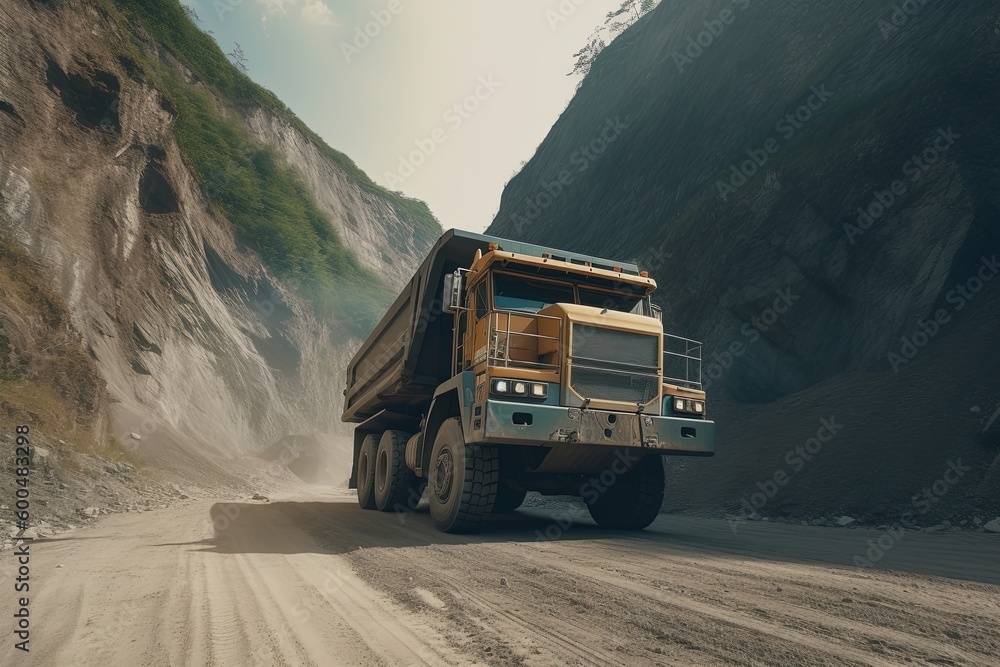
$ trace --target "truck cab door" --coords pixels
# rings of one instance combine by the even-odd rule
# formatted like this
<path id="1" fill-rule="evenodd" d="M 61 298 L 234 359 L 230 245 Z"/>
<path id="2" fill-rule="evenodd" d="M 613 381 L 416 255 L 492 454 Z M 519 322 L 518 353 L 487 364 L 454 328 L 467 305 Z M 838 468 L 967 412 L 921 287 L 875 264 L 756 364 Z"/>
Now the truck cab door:
<path id="1" fill-rule="evenodd" d="M 465 369 L 481 369 L 485 368 L 487 360 L 489 324 L 489 300 L 488 277 L 484 277 L 474 287 L 469 290 L 469 309 L 470 325 L 467 332 Z"/>
<path id="2" fill-rule="evenodd" d="M 464 309 L 456 313 L 455 332 L 455 348 L 453 358 L 453 366 L 455 374 L 461 373 L 466 367 L 465 359 L 467 358 L 467 352 L 469 343 L 468 336 L 468 329 L 469 309 Z"/>

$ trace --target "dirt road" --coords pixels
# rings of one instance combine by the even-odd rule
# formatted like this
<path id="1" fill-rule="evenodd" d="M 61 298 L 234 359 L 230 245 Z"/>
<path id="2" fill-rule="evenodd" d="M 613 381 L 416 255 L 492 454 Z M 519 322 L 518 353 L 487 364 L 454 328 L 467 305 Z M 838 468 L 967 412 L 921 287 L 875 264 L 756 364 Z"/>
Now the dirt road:
<path id="1" fill-rule="evenodd" d="M 31 545 L 31 653 L 14 651 L 12 558 L 9 551 L 0 554 L 0 665 L 208 665 L 250 667 L 254 665 L 690 665 L 1000 664 L 1000 535 L 904 533 L 877 562 L 893 571 L 852 566 L 854 555 L 864 555 L 883 532 L 749 523 L 734 534 L 726 522 L 663 516 L 645 533 L 625 535 L 598 530 L 584 516 L 550 508 L 520 511 L 473 537 L 436 533 L 426 513 L 404 516 L 361 511 L 345 492 L 315 491 L 265 503 L 193 501 L 174 508 L 106 518 L 92 527 Z"/>

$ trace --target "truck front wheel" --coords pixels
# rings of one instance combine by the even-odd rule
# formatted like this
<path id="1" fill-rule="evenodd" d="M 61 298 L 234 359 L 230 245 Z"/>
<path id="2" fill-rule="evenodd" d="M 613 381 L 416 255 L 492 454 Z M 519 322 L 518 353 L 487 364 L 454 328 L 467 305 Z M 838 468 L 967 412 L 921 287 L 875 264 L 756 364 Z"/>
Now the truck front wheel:
<path id="1" fill-rule="evenodd" d="M 376 451 L 374 488 L 375 506 L 381 511 L 393 511 L 406 512 L 415 509 L 420 498 L 418 479 L 405 464 L 405 449 L 409 434 L 396 430 L 388 430 L 382 434 Z"/>
<path id="2" fill-rule="evenodd" d="M 357 469 L 357 492 L 359 505 L 363 509 L 372 509 L 376 508 L 374 491 L 375 465 L 375 458 L 379 438 L 379 434 L 369 434 L 364 437 L 358 453 Z"/>
<path id="3" fill-rule="evenodd" d="M 445 532 L 455 533 L 472 531 L 479 527 L 492 510 L 495 501 L 499 474 L 498 455 L 495 447 L 486 445 L 466 445 L 464 439 L 459 418 L 450 418 L 441 425 L 435 438 L 428 471 L 430 512 L 437 528 Z"/>
<path id="4" fill-rule="evenodd" d="M 647 454 L 631 469 L 617 476 L 615 480 L 599 494 L 594 490 L 593 496 L 585 496 L 584 500 L 593 519 L 601 528 L 624 530 L 641 530 L 650 525 L 658 515 L 663 501 L 665 484 L 662 460 L 660 456 L 655 454 Z"/>

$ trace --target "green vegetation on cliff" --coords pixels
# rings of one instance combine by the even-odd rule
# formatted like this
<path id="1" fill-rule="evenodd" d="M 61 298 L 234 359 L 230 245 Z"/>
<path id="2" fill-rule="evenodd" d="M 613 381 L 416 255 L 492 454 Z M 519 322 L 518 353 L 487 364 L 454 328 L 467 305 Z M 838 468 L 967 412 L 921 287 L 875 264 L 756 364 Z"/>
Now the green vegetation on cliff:
<path id="1" fill-rule="evenodd" d="M 230 62 L 215 41 L 192 23 L 177 0 L 148 3 L 140 0 L 99 0 L 99 4 L 131 37 L 126 47 L 142 70 L 167 95 L 176 112 L 175 135 L 188 164 L 203 187 L 204 192 L 278 275 L 292 280 L 315 304 L 318 314 L 344 324 L 352 332 L 363 336 L 373 327 L 393 295 L 379 278 L 360 265 L 316 204 L 301 177 L 283 163 L 277 152 L 254 139 L 239 118 L 259 109 L 286 121 L 314 143 L 318 150 L 366 190 L 389 203 L 397 213 L 432 238 L 440 234 L 440 227 L 424 203 L 380 188 L 346 156 L 330 147 L 269 91 L 258 85 Z M 150 37 L 168 50 L 172 57 L 195 77 L 192 83 L 180 69 L 166 65 L 147 50 Z"/>

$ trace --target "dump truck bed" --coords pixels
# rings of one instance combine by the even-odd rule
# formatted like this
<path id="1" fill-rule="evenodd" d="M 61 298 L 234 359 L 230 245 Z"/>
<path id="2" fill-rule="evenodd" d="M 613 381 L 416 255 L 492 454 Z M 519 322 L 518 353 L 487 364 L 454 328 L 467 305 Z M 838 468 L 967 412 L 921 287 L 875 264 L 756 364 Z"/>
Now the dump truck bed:
<path id="1" fill-rule="evenodd" d="M 450 230 L 436 243 L 414 275 L 371 334 L 361 346 L 348 365 L 343 421 L 359 423 L 383 410 L 405 411 L 409 408 L 418 409 L 429 402 L 437 386 L 452 377 L 452 347 L 453 315 L 441 311 L 441 292 L 445 275 L 470 265 L 477 250 L 487 253 L 492 242 L 505 251 L 537 257 L 546 257 L 604 268 L 620 267 L 621 271 L 637 275 L 639 269 L 634 265 L 458 230 Z"/>

